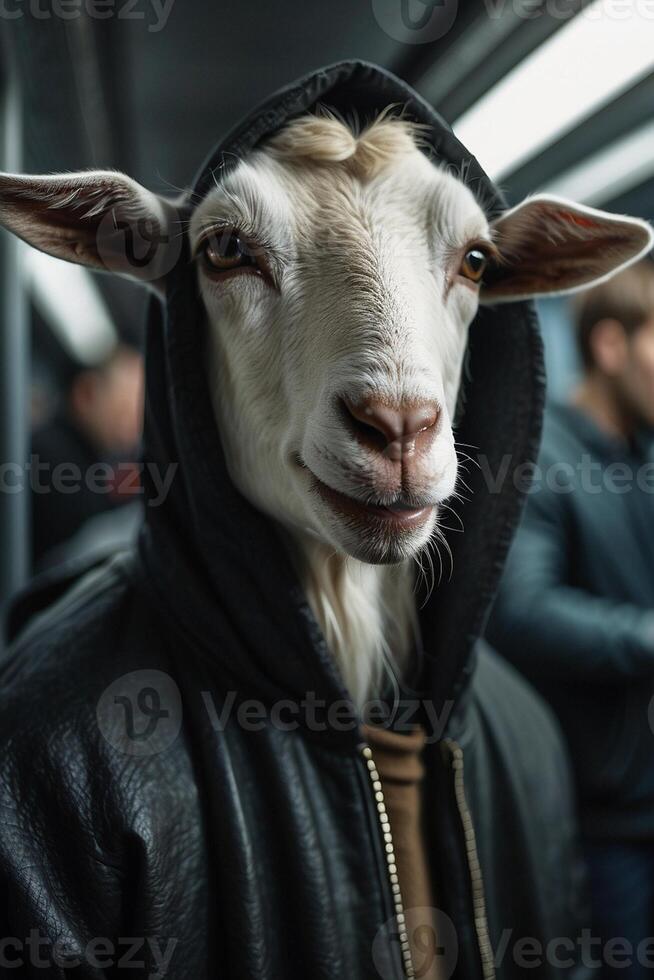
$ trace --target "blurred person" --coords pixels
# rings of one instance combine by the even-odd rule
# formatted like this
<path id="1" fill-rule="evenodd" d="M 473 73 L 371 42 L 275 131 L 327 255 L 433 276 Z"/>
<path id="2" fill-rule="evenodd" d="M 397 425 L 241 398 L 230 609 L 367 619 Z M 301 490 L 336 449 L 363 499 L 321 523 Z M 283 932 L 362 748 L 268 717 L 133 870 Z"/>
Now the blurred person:
<path id="1" fill-rule="evenodd" d="M 88 521 L 133 500 L 136 481 L 135 459 L 141 433 L 143 393 L 143 366 L 140 352 L 125 344 L 118 344 L 102 364 L 77 371 L 72 378 L 61 407 L 50 421 L 35 430 L 32 439 L 32 532 L 33 562 L 37 569 L 63 555 L 62 545 L 79 532 Z M 99 463 L 105 464 L 104 471 L 92 469 Z"/>
<path id="2" fill-rule="evenodd" d="M 654 263 L 644 260 L 582 295 L 575 308 L 583 375 L 568 404 L 554 404 L 546 417 L 539 467 L 520 530 L 514 542 L 489 630 L 489 638 L 540 689 L 557 713 L 570 746 L 577 779 L 582 828 L 591 880 L 595 933 L 605 941 L 620 938 L 631 944 L 632 953 L 605 959 L 605 976 L 641 977 L 654 962 L 642 942 L 654 933 L 654 691 Z"/>

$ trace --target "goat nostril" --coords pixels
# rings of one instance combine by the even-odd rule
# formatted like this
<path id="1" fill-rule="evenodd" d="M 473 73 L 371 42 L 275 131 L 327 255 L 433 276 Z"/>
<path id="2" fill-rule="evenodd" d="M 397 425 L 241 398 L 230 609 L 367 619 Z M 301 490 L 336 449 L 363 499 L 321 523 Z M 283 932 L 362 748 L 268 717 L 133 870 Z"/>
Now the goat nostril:
<path id="1" fill-rule="evenodd" d="M 381 435 L 382 448 L 401 437 L 403 427 L 401 413 L 371 399 L 366 399 L 358 403 L 354 403 L 348 399 L 344 399 L 345 406 L 358 431 L 376 437 L 378 442 Z"/>
<path id="2" fill-rule="evenodd" d="M 358 438 L 377 449 L 384 451 L 390 458 L 397 459 L 414 451 L 420 436 L 434 431 L 440 416 L 439 406 L 433 402 L 392 407 L 387 404 L 368 398 L 356 403 L 344 397 L 342 403 L 348 419 Z"/>
<path id="3" fill-rule="evenodd" d="M 424 431 L 435 427 L 440 417 L 440 410 L 436 403 L 427 403 L 411 409 L 405 414 L 405 435 L 412 434 L 417 435 Z"/>
<path id="4" fill-rule="evenodd" d="M 342 402 L 343 413 L 350 428 L 358 440 L 379 451 L 383 451 L 393 437 L 386 429 L 382 427 L 367 404 L 361 403 L 357 404 L 343 397 Z"/>

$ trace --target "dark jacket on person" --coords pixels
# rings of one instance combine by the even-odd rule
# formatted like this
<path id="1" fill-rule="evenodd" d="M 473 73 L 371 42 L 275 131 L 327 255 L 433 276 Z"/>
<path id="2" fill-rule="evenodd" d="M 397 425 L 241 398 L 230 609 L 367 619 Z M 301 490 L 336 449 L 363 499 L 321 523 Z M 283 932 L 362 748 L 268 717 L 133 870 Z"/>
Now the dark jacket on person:
<path id="1" fill-rule="evenodd" d="M 65 411 L 60 411 L 52 419 L 33 433 L 31 451 L 31 533 L 33 566 L 38 572 L 55 562 L 68 541 L 88 522 L 99 516 L 131 502 L 137 497 L 134 462 L 128 456 L 119 462 L 110 457 L 104 458 L 101 450 L 93 445 L 90 439 Z M 96 479 L 94 484 L 88 481 L 93 472 L 104 473 L 104 479 Z"/>
<path id="2" fill-rule="evenodd" d="M 568 741 L 576 771 L 584 832 L 594 839 L 650 839 L 654 838 L 654 488 L 654 440 L 651 433 L 642 432 L 630 444 L 605 434 L 576 407 L 554 404 L 547 414 L 539 466 L 521 526 L 513 544 L 488 634 L 494 644 L 539 688 L 558 714 Z"/>
<path id="3" fill-rule="evenodd" d="M 32 615 L 3 665 L 0 725 L 0 923 L 3 934 L 24 943 L 34 930 L 83 963 L 69 974 L 83 979 L 115 976 L 117 951 L 142 965 L 136 977 L 155 972 L 156 955 L 172 951 L 166 977 L 254 980 L 395 980 L 412 974 L 402 959 L 403 929 L 359 719 L 297 580 L 279 528 L 245 501 L 228 478 L 204 372 L 204 316 L 186 246 L 170 278 L 166 309 L 153 299 L 148 326 L 145 456 L 146 516 L 137 550 L 91 571 L 40 614 L 38 596 L 22 604 Z M 465 980 L 497 976 L 510 980 L 524 973 L 518 943 L 566 942 L 569 951 L 542 952 L 538 977 L 582 976 L 577 941 L 583 924 L 569 772 L 557 730 L 547 709 L 516 673 L 478 642 L 523 497 L 513 485 L 491 495 L 479 473 L 469 473 L 470 498 L 454 504 L 467 531 L 451 537 L 453 571 L 428 597 L 419 596 L 423 649 L 418 691 L 437 715 L 426 753 L 427 835 L 447 972 Z M 462 441 L 483 447 L 494 467 L 510 452 L 518 463 L 533 460 L 538 444 L 543 389 L 540 340 L 533 306 L 521 303 L 481 313 L 471 330 L 465 399 L 457 433 Z M 434 157 L 457 168 L 495 214 L 503 202 L 477 164 L 428 105 L 394 76 L 366 63 L 350 62 L 323 69 L 277 94 L 233 132 L 202 169 L 194 193 L 202 196 L 215 178 L 290 118 L 322 103 L 363 120 L 392 103 L 406 105 L 407 116 L 425 124 Z M 154 507 L 148 467 L 179 466 L 164 502 Z M 107 942 L 90 966 L 89 943 L 99 937 Z M 28 963 L 15 976 L 44 976 Z M 28 958 L 15 944 L 6 955 Z"/>

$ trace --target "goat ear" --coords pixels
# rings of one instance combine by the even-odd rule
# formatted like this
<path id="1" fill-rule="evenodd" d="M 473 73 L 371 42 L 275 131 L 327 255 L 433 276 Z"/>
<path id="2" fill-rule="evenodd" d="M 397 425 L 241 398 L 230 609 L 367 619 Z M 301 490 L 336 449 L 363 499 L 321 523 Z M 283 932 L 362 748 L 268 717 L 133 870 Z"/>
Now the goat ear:
<path id="1" fill-rule="evenodd" d="M 0 223 L 31 245 L 51 255 L 99 270 L 109 271 L 147 283 L 158 292 L 163 292 L 166 273 L 172 269 L 182 244 L 173 223 L 176 210 L 172 203 L 152 193 L 125 175 L 116 172 L 92 171 L 88 172 L 41 176 L 0 174 Z"/>
<path id="2" fill-rule="evenodd" d="M 499 250 L 500 260 L 488 271 L 480 297 L 482 303 L 506 302 L 539 296 L 573 292 L 603 280 L 635 261 L 652 248 L 654 236 L 649 225 L 638 219 L 616 215 L 546 195 L 539 195 L 528 199 L 499 217 L 491 226 L 494 240 Z"/>

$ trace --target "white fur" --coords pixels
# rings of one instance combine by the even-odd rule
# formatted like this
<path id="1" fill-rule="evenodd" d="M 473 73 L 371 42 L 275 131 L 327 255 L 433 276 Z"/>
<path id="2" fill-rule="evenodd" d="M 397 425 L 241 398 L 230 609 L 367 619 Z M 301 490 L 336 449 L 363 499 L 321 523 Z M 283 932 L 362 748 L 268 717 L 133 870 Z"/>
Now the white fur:
<path id="1" fill-rule="evenodd" d="M 342 671 L 348 689 L 359 705 L 378 692 L 389 658 L 404 666 L 412 643 L 414 607 L 410 561 L 426 547 L 435 531 L 436 513 L 427 526 L 394 542 L 365 540 L 310 490 L 310 471 L 331 487 L 362 500 L 393 499 L 399 489 L 394 475 L 372 470 L 370 454 L 351 436 L 337 412 L 337 396 L 345 394 L 353 400 L 371 392 L 393 400 L 437 400 L 443 413 L 439 432 L 412 475 L 412 490 L 426 503 L 439 505 L 455 490 L 457 459 L 451 427 L 469 324 L 478 308 L 476 290 L 455 278 L 461 249 L 473 238 L 490 236 L 486 217 L 462 182 L 434 166 L 412 142 L 395 160 L 382 160 L 364 179 L 347 167 L 279 159 L 275 148 L 255 153 L 207 196 L 192 217 L 190 236 L 195 243 L 206 227 L 235 225 L 266 245 L 266 255 L 283 288 L 278 292 L 253 275 L 216 284 L 200 270 L 199 283 L 211 325 L 209 360 L 212 393 L 230 471 L 237 486 L 257 506 L 290 529 L 300 545 L 303 577 L 308 598 Z M 388 549 L 399 569 L 372 563 L 389 560 Z M 309 469 L 296 465 L 299 456 Z"/>

